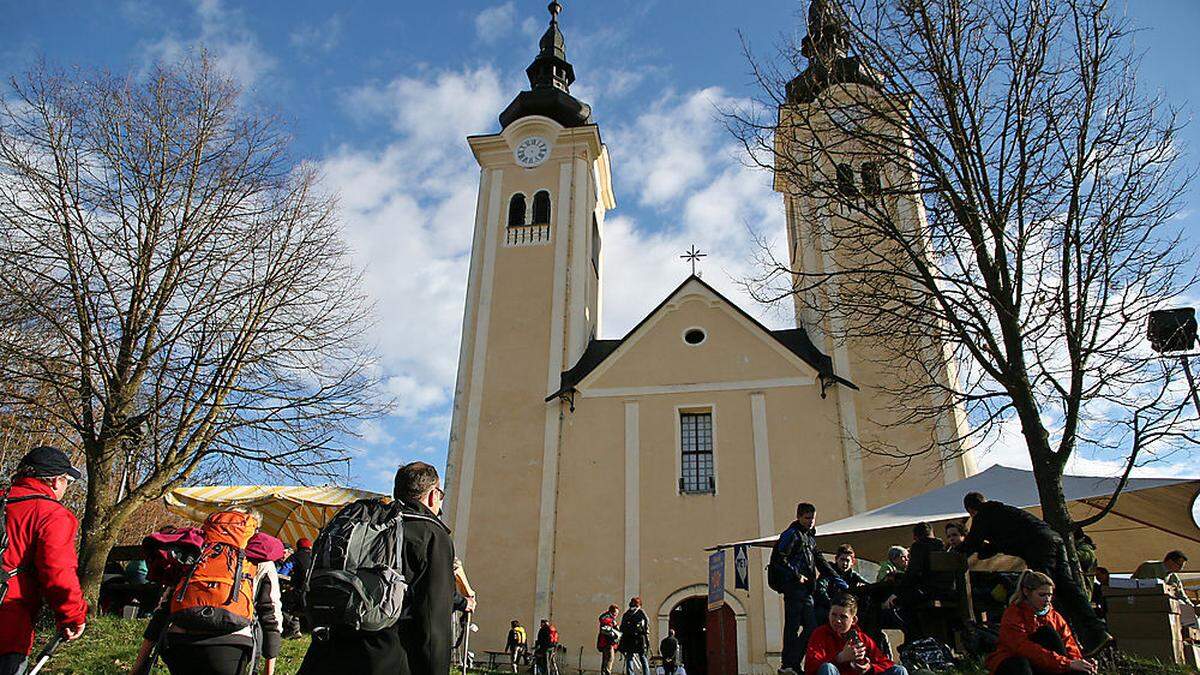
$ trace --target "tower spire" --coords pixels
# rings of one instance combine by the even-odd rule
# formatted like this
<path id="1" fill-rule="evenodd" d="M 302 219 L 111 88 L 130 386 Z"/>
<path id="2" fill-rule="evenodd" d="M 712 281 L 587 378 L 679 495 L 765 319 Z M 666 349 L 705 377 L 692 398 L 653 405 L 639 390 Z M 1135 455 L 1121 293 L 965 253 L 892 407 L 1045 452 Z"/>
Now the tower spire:
<path id="1" fill-rule="evenodd" d="M 849 21 L 837 0 L 811 0 L 807 17 L 808 33 L 801 41 L 801 52 L 808 60 L 807 68 L 787 85 L 787 96 L 790 103 L 805 103 L 813 101 L 822 90 L 834 84 L 851 83 L 878 88 L 882 83 L 882 77 L 862 63 L 859 57 L 849 55 Z"/>
<path id="2" fill-rule="evenodd" d="M 539 51 L 526 71 L 530 86 L 529 90 L 521 92 L 499 116 L 502 128 L 525 116 L 536 115 L 546 116 L 568 127 L 592 123 L 590 106 L 570 96 L 570 85 L 576 80 L 573 67 L 566 57 L 565 39 L 559 25 L 558 17 L 564 7 L 556 0 L 552 0 L 547 7 L 550 17 L 549 25 L 539 41 Z"/>

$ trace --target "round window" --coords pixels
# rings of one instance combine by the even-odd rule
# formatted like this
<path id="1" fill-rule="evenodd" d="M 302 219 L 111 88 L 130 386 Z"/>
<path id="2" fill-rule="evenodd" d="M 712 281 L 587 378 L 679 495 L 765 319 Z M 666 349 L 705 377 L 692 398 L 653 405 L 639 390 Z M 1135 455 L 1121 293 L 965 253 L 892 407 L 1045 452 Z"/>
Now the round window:
<path id="1" fill-rule="evenodd" d="M 683 338 L 686 343 L 693 346 L 699 345 L 706 340 L 706 334 L 704 330 L 697 328 L 692 328 L 685 331 Z"/>

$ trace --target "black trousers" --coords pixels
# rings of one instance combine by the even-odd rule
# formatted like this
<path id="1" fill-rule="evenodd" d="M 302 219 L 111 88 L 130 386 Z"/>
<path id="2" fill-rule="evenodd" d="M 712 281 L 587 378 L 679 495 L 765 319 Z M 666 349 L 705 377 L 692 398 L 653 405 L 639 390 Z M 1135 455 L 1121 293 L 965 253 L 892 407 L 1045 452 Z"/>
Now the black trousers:
<path id="1" fill-rule="evenodd" d="M 243 675 L 248 672 L 251 658 L 251 649 L 240 645 L 185 645 L 177 644 L 169 646 L 163 650 L 162 657 L 171 675 Z"/>
<path id="2" fill-rule="evenodd" d="M 1029 660 L 1024 657 L 1011 657 L 1001 662 L 994 675 L 1056 675 L 1056 671 L 1047 671 L 1034 668 Z M 1060 655 L 1066 655 L 1066 648 L 1062 636 L 1049 626 L 1044 626 L 1030 635 L 1030 641 Z"/>
<path id="3" fill-rule="evenodd" d="M 1054 605 L 1067 619 L 1085 650 L 1096 645 L 1105 631 L 1105 625 L 1096 615 L 1089 600 L 1080 587 L 1069 566 L 1065 546 L 1060 543 L 1037 554 L 1032 554 L 1025 560 L 1030 569 L 1047 574 L 1055 582 Z"/>

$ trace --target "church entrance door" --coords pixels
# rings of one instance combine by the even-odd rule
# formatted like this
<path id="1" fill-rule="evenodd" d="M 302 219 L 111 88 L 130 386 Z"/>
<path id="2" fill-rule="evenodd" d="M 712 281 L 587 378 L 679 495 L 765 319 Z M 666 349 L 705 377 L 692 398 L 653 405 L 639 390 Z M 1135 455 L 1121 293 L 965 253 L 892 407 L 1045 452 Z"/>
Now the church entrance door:
<path id="1" fill-rule="evenodd" d="M 702 596 L 694 596 L 683 600 L 670 611 L 669 628 L 674 630 L 680 643 L 682 660 L 688 675 L 707 675 L 706 616 L 706 598 Z"/>

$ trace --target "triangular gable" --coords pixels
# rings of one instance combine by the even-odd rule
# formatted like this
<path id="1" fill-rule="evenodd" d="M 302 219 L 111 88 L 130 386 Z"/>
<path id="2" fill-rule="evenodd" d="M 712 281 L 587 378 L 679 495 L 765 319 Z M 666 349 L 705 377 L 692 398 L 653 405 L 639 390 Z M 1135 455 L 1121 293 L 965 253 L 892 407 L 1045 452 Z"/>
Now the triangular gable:
<path id="1" fill-rule="evenodd" d="M 748 335 L 757 340 L 776 357 L 797 370 L 796 375 L 802 377 L 817 378 L 824 382 L 836 381 L 853 387 L 853 384 L 836 376 L 832 371 L 832 362 L 813 345 L 802 328 L 771 331 L 697 276 L 691 276 L 682 283 L 639 323 L 620 340 L 593 340 L 577 363 L 569 370 L 563 373 L 562 386 L 550 399 L 593 384 L 625 356 L 634 352 L 635 346 L 653 330 L 663 318 L 682 308 L 685 303 L 700 299 L 710 307 L 718 310 Z"/>

